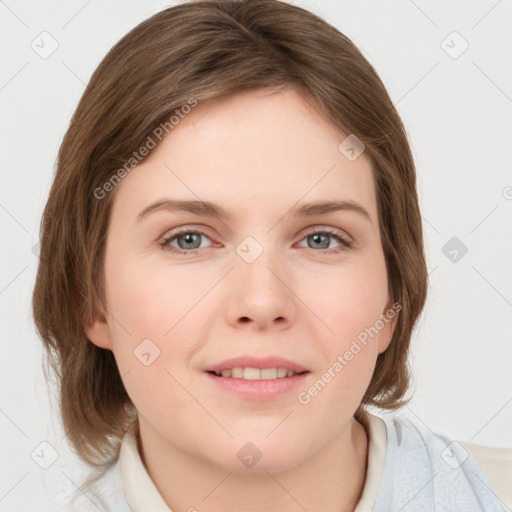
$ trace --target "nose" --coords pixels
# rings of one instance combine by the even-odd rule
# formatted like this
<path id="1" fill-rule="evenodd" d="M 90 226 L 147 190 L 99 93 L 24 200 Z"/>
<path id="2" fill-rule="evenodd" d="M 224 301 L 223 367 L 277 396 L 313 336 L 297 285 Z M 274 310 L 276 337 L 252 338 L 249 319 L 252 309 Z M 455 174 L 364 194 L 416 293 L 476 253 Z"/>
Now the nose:
<path id="1" fill-rule="evenodd" d="M 237 328 L 243 327 L 260 330 L 275 328 L 285 329 L 294 323 L 296 312 L 296 297 L 293 292 L 294 284 L 292 274 L 275 253 L 268 249 L 264 249 L 258 257 L 250 263 L 242 257 L 236 256 L 235 267 L 230 276 L 231 287 L 229 291 L 229 301 L 227 311 L 228 323 Z"/>

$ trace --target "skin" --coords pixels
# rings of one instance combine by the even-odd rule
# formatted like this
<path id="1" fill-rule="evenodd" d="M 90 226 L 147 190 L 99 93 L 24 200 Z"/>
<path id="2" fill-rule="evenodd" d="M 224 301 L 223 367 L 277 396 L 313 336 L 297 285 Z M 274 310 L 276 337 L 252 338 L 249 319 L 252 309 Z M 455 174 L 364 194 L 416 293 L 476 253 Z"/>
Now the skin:
<path id="1" fill-rule="evenodd" d="M 350 162 L 337 148 L 346 135 L 329 124 L 294 89 L 280 91 L 251 91 L 197 105 L 144 161 L 117 186 L 107 240 L 105 267 L 107 312 L 85 331 L 93 343 L 114 353 L 125 386 L 138 412 L 140 424 L 139 450 L 148 471 L 164 500 L 174 510 L 245 511 L 353 511 L 365 482 L 368 438 L 365 431 L 353 416 L 370 381 L 378 354 L 386 349 L 393 333 L 389 323 L 306 406 L 297 401 L 297 394 L 312 385 L 348 349 L 356 336 L 390 308 L 385 261 L 379 231 L 376 195 L 371 166 L 365 154 Z M 240 355 L 264 356 L 273 354 L 297 361 L 310 370 L 304 387 L 273 400 L 262 401 L 239 398 L 220 390 L 205 378 L 204 367 Z M 169 197 L 214 202 L 232 213 L 229 221 L 180 211 L 153 211 L 138 222 L 137 215 L 152 202 Z M 286 216 L 295 205 L 319 200 L 346 200 L 358 203 L 368 212 L 370 219 L 349 209 L 300 219 Z M 176 254 L 159 245 L 165 235 L 169 239 L 178 226 L 203 231 L 194 246 L 185 236 L 171 242 Z M 235 250 L 248 235 L 254 238 L 264 250 L 254 262 L 248 264 Z M 134 356 L 135 348 L 149 337 L 161 353 L 148 367 Z M 250 469 L 242 464 L 236 454 L 249 440 L 261 451 L 262 459 Z M 328 246 L 308 235 L 315 229 L 330 228 L 353 241 L 353 247 L 345 248 L 335 237 L 327 238 Z M 200 245 L 194 254 L 182 254 Z"/>

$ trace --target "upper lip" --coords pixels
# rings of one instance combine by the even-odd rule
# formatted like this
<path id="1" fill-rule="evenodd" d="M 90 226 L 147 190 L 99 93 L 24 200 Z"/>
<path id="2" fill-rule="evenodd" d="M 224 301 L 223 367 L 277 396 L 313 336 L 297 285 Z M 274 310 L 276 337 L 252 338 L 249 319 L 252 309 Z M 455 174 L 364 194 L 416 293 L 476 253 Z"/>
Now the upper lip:
<path id="1" fill-rule="evenodd" d="M 221 372 L 222 370 L 240 367 L 246 368 L 247 367 L 263 369 L 274 368 L 286 368 L 287 370 L 291 370 L 297 373 L 308 371 L 305 367 L 295 362 L 285 358 L 277 356 L 260 357 L 244 356 L 232 358 L 216 364 L 207 367 L 204 371 L 210 371 Z"/>

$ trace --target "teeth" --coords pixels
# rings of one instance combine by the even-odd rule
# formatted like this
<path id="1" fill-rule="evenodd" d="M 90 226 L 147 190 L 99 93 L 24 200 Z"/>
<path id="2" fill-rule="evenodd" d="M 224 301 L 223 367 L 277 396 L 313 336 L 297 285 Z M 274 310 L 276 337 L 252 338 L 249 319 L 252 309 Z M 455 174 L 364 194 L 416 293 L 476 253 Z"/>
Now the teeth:
<path id="1" fill-rule="evenodd" d="M 271 379 L 276 379 L 278 370 L 277 368 L 271 368 L 269 369 L 261 369 L 260 375 L 260 379 L 264 380 Z"/>
<path id="2" fill-rule="evenodd" d="M 248 380 L 273 380 L 279 378 L 291 377 L 291 376 L 295 375 L 295 372 L 282 367 L 276 368 L 269 368 L 263 369 L 248 367 L 237 367 L 230 369 L 225 369 L 220 372 L 215 372 L 217 376 L 221 376 L 227 378 L 238 378 Z"/>
<path id="3" fill-rule="evenodd" d="M 236 378 L 243 378 L 244 376 L 244 369 L 242 368 L 239 367 L 231 369 L 231 377 Z"/>
<path id="4" fill-rule="evenodd" d="M 256 368 L 253 368 L 247 367 L 245 368 L 244 369 L 243 378 L 246 380 L 260 380 L 261 378 L 261 370 Z"/>

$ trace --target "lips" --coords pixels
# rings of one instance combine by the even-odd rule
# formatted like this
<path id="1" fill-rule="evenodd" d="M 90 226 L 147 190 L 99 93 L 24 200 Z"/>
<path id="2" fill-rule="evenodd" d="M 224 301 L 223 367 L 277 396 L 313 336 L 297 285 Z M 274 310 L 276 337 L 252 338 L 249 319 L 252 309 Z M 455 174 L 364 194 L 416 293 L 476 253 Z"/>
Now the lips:
<path id="1" fill-rule="evenodd" d="M 298 388 L 304 387 L 307 380 L 311 372 L 307 371 L 294 374 L 292 370 L 287 370 L 293 375 L 280 378 L 263 378 L 255 379 L 248 375 L 249 378 L 236 378 L 219 376 L 213 371 L 203 371 L 202 375 L 208 385 L 212 385 L 223 394 L 226 393 L 239 399 L 259 402 L 266 401 L 264 402 L 279 400 L 293 400 Z M 245 367 L 244 372 L 249 369 L 249 372 L 259 372 L 272 371 L 271 368 L 258 369 L 250 367 Z M 300 369 L 301 365 L 295 365 L 295 368 Z M 220 366 L 225 366 L 226 362 L 220 364 Z M 262 364 L 261 360 L 256 364 Z M 234 363 L 228 362 L 228 366 Z"/>
<path id="2" fill-rule="evenodd" d="M 300 364 L 291 360 L 277 356 L 262 357 L 242 356 L 243 357 L 232 358 L 207 367 L 205 371 L 210 373 L 214 373 L 218 376 L 240 378 L 244 378 L 256 380 L 268 378 L 270 379 L 277 378 L 281 378 L 293 376 L 293 374 L 300 374 L 310 371 Z"/>

